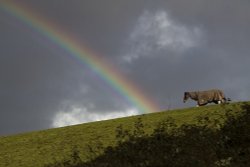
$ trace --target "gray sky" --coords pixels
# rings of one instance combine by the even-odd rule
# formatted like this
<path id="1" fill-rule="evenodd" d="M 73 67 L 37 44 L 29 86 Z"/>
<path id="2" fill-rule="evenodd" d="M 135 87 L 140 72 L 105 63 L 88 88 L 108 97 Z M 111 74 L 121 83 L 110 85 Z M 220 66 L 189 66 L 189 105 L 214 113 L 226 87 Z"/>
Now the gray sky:
<path id="1" fill-rule="evenodd" d="M 38 15 L 60 27 L 62 32 L 70 34 L 110 61 L 111 64 L 116 64 L 123 73 L 147 94 L 160 105 L 161 110 L 188 107 L 196 104 L 191 101 L 183 105 L 182 100 L 184 91 L 201 90 L 216 88 L 222 89 L 226 95 L 235 101 L 249 100 L 250 81 L 249 74 L 250 68 L 249 64 L 250 60 L 250 1 L 244 0 L 239 1 L 231 0 L 139 0 L 73 0 L 69 1 L 65 0 L 19 0 L 15 3 L 28 6 Z M 69 56 L 67 52 L 27 25 L 0 9 L 0 135 L 13 134 L 93 121 L 137 114 L 141 114 L 137 109 L 122 98 L 117 98 L 108 87 L 96 79 L 92 71 Z"/>

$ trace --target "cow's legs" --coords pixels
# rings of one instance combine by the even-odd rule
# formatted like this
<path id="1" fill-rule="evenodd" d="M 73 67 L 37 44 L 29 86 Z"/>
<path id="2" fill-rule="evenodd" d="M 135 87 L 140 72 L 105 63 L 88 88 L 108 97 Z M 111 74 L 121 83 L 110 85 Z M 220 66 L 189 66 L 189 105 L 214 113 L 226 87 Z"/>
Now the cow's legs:
<path id="1" fill-rule="evenodd" d="M 219 104 L 224 103 L 220 100 L 213 100 L 215 101 L 211 101 L 216 104 Z"/>
<path id="2" fill-rule="evenodd" d="M 197 107 L 204 106 L 208 103 L 203 103 L 201 104 L 198 102 L 196 106 Z"/>

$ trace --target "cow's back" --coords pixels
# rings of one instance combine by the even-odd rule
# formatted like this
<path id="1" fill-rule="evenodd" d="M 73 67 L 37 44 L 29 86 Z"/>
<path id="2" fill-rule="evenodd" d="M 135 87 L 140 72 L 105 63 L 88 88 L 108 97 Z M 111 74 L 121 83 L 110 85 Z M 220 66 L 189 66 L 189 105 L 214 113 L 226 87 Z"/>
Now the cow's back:
<path id="1" fill-rule="evenodd" d="M 224 98 L 224 94 L 221 90 L 217 89 L 210 89 L 212 90 L 200 91 L 198 93 L 198 100 L 200 104 L 203 104 L 215 101 L 220 101 Z"/>

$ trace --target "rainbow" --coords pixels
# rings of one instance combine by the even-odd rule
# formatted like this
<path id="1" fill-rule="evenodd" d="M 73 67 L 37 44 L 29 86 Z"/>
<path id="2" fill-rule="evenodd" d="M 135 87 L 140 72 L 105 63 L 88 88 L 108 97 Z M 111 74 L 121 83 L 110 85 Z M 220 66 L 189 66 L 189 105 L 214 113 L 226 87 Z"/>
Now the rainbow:
<path id="1" fill-rule="evenodd" d="M 61 31 L 57 26 L 45 19 L 39 16 L 28 7 L 20 4 L 8 1 L 0 2 L 0 9 L 6 13 L 17 19 L 22 23 L 27 26 L 31 28 L 36 32 L 42 35 L 55 44 L 69 53 L 69 55 L 73 57 L 93 71 L 102 80 L 116 92 L 118 92 L 123 98 L 137 109 L 142 113 L 148 113 L 160 111 L 157 104 L 151 99 L 141 90 L 119 71 L 119 69 L 105 60 L 100 56 L 85 45 L 65 32 Z"/>

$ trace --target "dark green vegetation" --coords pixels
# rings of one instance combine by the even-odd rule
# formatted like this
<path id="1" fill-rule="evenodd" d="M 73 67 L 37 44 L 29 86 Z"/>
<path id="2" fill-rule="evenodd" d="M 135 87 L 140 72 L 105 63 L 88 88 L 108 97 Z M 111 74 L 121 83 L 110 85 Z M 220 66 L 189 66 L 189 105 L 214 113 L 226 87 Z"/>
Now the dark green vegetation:
<path id="1" fill-rule="evenodd" d="M 85 124 L 18 135 L 0 138 L 0 166 L 37 167 L 50 167 L 69 166 L 73 167 L 88 166 L 163 166 L 203 166 L 249 166 L 249 160 L 245 158 L 250 156 L 250 108 L 249 103 L 236 103 L 225 105 L 215 105 L 211 106 L 170 111 L 104 121 Z"/>

